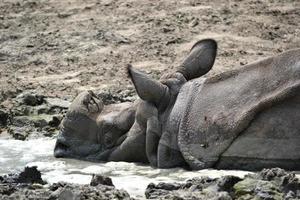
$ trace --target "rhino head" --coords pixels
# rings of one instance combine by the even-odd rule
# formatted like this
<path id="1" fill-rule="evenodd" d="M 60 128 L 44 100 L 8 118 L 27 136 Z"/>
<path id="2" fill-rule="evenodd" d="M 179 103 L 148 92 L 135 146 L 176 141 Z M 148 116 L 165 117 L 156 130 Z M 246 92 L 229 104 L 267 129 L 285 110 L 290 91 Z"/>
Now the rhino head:
<path id="1" fill-rule="evenodd" d="M 75 158 L 87 160 L 107 160 L 107 157 L 115 145 L 122 140 L 122 136 L 129 130 L 133 123 L 135 110 L 131 103 L 125 103 L 104 107 L 102 100 L 91 91 L 84 91 L 76 97 L 70 106 L 60 126 L 60 131 L 56 143 L 54 151 L 54 157 L 60 157 Z"/>
<path id="2" fill-rule="evenodd" d="M 58 136 L 54 152 L 55 157 L 71 157 L 78 158 L 85 157 L 93 153 L 101 151 L 101 147 L 98 143 L 97 135 L 98 129 L 96 119 L 103 109 L 103 102 L 94 95 L 94 93 L 88 91 L 80 94 L 76 97 L 69 108 L 67 113 L 61 124 L 60 132 Z"/>
<path id="3" fill-rule="evenodd" d="M 77 97 L 70 107 L 62 123 L 62 127 L 59 134 L 54 152 L 55 157 L 67 157 L 92 160 L 97 161 L 117 161 L 150 162 L 151 166 L 166 167 L 171 167 L 183 165 L 184 161 L 177 147 L 176 133 L 178 126 L 176 120 L 170 124 L 170 114 L 175 103 L 179 92 L 183 85 L 188 81 L 206 74 L 212 67 L 214 63 L 216 55 L 217 45 L 215 41 L 210 39 L 206 39 L 198 42 L 193 46 L 188 56 L 174 73 L 163 75 L 159 81 L 152 79 L 142 72 L 128 65 L 128 73 L 135 87 L 137 93 L 140 99 L 132 105 L 126 107 L 114 115 L 103 113 L 105 109 L 101 100 L 91 92 L 84 92 Z"/>

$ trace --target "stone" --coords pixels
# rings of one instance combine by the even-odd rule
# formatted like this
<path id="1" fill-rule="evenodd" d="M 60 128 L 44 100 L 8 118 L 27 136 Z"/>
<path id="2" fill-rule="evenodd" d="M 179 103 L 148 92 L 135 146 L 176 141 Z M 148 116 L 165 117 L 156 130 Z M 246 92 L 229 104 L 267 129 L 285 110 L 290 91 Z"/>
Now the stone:
<path id="1" fill-rule="evenodd" d="M 21 140 L 25 140 L 33 130 L 33 128 L 29 126 L 24 126 L 20 127 L 14 126 L 12 126 L 8 128 L 8 132 L 14 139 Z"/>
<path id="2" fill-rule="evenodd" d="M 48 123 L 49 126 L 54 127 L 58 127 L 59 126 L 61 121 L 62 121 L 63 116 L 59 115 L 56 115 L 52 117 L 52 118 Z"/>
<path id="3" fill-rule="evenodd" d="M 27 184 L 31 184 L 35 183 L 40 184 L 45 184 L 41 177 L 41 172 L 37 170 L 37 167 L 35 166 L 31 166 L 33 167 L 25 167 L 24 170 L 19 173 L 14 174 L 10 174 L 2 176 L 0 176 L 0 183 L 3 184 L 23 184 L 23 183 Z"/>
<path id="4" fill-rule="evenodd" d="M 110 199 L 121 200 L 133 200 L 126 191 L 122 190 L 115 189 L 115 187 L 101 184 L 95 186 L 74 184 L 61 182 L 51 184 L 49 187 L 44 187 L 45 182 L 41 178 L 41 174 L 36 167 L 27 167 L 20 173 L 10 174 L 8 175 L 0 176 L 0 200 L 23 199 L 44 199 L 55 200 L 59 199 L 64 200 L 87 199 L 112 200 Z M 104 180 L 109 183 L 107 176 Z"/>
<path id="5" fill-rule="evenodd" d="M 232 192 L 233 186 L 237 183 L 242 180 L 241 178 L 234 176 L 223 176 L 225 177 L 221 177 L 218 181 L 217 185 L 218 185 L 220 191 L 223 191 Z"/>
<path id="6" fill-rule="evenodd" d="M 19 175 L 17 180 L 15 180 L 19 183 L 35 183 L 44 184 L 44 181 L 42 180 L 41 173 L 42 172 L 38 171 L 36 166 L 31 166 L 33 167 L 25 167 L 24 171 L 22 171 Z"/>
<path id="7" fill-rule="evenodd" d="M 99 175 L 97 175 L 93 174 L 90 184 L 91 186 L 104 185 L 110 186 L 114 186 L 112 182 L 111 178 L 105 176 Z"/>
<path id="8" fill-rule="evenodd" d="M 55 108 L 55 107 L 65 109 L 69 108 L 70 104 L 70 102 L 69 101 L 58 98 L 52 98 L 48 97 L 44 99 L 46 100 L 45 101 L 50 107 Z"/>
<path id="9" fill-rule="evenodd" d="M 9 114 L 5 111 L 1 109 L 0 110 L 0 128 L 2 126 L 6 126 L 8 121 Z"/>
<path id="10" fill-rule="evenodd" d="M 18 99 L 20 104 L 32 106 L 35 106 L 43 104 L 44 100 L 44 96 L 36 94 L 29 92 L 25 92 L 27 93 L 23 93 L 17 96 L 17 100 Z"/>
<path id="11" fill-rule="evenodd" d="M 261 172 L 247 175 L 243 178 L 232 176 L 226 176 L 214 179 L 207 177 L 196 177 L 186 181 L 185 183 L 167 183 L 149 184 L 145 194 L 147 199 L 162 199 L 166 200 L 181 199 L 202 199 L 227 200 L 236 199 L 240 200 L 253 199 L 277 200 L 288 199 L 300 199 L 300 181 L 293 173 L 289 173 L 279 168 L 274 168 L 272 169 L 263 169 Z"/>

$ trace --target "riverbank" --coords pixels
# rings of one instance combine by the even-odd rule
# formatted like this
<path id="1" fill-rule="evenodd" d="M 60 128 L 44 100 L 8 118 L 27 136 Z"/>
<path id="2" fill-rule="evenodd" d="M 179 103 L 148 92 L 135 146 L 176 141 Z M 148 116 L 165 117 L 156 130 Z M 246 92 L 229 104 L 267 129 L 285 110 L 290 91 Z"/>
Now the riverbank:
<path id="1" fill-rule="evenodd" d="M 80 184 L 61 182 L 50 184 L 42 179 L 40 171 L 35 167 L 26 167 L 22 172 L 0 176 L 0 198 L 3 199 L 90 199 L 121 199 L 125 200 L 134 199 L 163 199 L 167 200 L 176 199 L 184 200 L 201 199 L 273 199 L 277 200 L 284 199 L 300 199 L 300 180 L 296 177 L 294 173 L 288 173 L 283 170 L 278 168 L 261 170 L 261 172 L 253 174 L 249 174 L 242 178 L 235 176 L 224 176 L 219 178 L 201 177 L 195 177 L 182 183 L 167 183 L 161 182 L 157 184 L 150 183 L 145 191 L 145 196 L 133 198 L 124 190 L 116 189 L 111 179 L 102 175 L 93 175 L 89 184 Z"/>

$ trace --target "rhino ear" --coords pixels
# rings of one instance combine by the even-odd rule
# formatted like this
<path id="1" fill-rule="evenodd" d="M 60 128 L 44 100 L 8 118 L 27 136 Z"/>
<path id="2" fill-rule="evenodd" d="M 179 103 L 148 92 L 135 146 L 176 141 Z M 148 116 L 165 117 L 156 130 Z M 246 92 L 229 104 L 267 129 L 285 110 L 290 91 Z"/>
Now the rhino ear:
<path id="1" fill-rule="evenodd" d="M 188 80 L 199 77 L 209 72 L 212 67 L 214 63 L 217 52 L 217 44 L 215 40 L 209 39 L 205 39 L 197 42 L 192 48 L 188 56 L 179 68 L 178 72 L 182 73 L 187 80 Z"/>
<path id="2" fill-rule="evenodd" d="M 127 66 L 128 73 L 133 83 L 140 98 L 146 101 L 148 101 L 155 104 L 155 105 L 159 105 L 159 104 L 164 96 L 168 93 L 168 87 L 157 81 L 149 77 L 145 74 L 139 70 L 135 69 L 130 65 Z"/>

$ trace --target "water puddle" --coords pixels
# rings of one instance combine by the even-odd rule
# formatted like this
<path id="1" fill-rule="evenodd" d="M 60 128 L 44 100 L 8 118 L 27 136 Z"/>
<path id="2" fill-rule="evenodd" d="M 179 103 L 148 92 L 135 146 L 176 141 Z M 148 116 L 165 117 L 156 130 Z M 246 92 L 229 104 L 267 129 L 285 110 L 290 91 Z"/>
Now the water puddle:
<path id="1" fill-rule="evenodd" d="M 26 141 L 0 139 L 0 174 L 12 173 L 22 169 L 26 166 L 37 166 L 42 173 L 42 178 L 50 183 L 61 181 L 83 184 L 87 184 L 90 182 L 92 174 L 101 174 L 111 177 L 114 184 L 118 189 L 125 189 L 132 197 L 143 198 L 145 190 L 148 184 L 152 182 L 157 183 L 162 181 L 167 182 L 180 182 L 193 177 L 202 176 L 219 177 L 225 175 L 233 175 L 242 177 L 249 172 L 243 171 L 217 170 L 208 169 L 197 171 L 187 171 L 181 168 L 169 169 L 156 169 L 146 166 L 138 164 L 122 162 L 95 163 L 69 159 L 57 159 L 53 157 L 53 152 L 55 141 L 54 139 L 42 139 L 38 139 Z"/>

